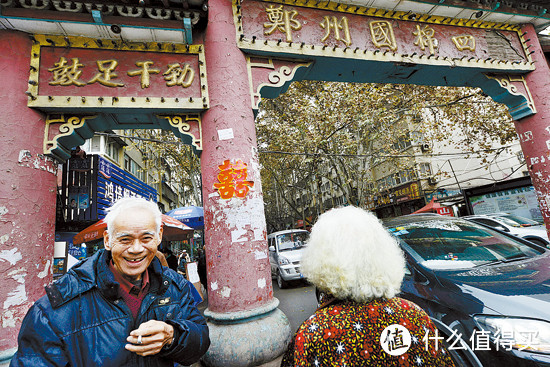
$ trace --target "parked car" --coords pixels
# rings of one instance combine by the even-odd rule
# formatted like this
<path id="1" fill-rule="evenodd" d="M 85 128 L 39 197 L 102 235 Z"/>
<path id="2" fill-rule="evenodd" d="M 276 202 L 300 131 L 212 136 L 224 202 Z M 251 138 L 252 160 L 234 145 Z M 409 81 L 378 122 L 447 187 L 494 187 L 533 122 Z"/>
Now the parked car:
<path id="1" fill-rule="evenodd" d="M 272 277 L 275 278 L 280 289 L 287 287 L 290 281 L 304 279 L 300 269 L 300 262 L 302 257 L 303 249 L 309 236 L 309 232 L 305 230 L 294 229 L 275 232 L 268 235 L 269 256 L 271 268 Z"/>
<path id="2" fill-rule="evenodd" d="M 407 268 L 400 296 L 410 300 L 420 306 L 433 318 L 442 322 L 468 342 L 484 366 L 550 366 L 550 253 L 548 249 L 514 236 L 508 235 L 460 218 L 428 215 L 409 215 L 384 221 L 384 224 L 400 243 L 407 261 Z"/>
<path id="3" fill-rule="evenodd" d="M 550 241 L 545 226 L 540 223 L 528 218 L 506 213 L 493 213 L 495 214 L 476 215 L 466 216 L 462 218 L 489 226 L 512 234 L 523 238 L 542 246 L 550 246 Z"/>

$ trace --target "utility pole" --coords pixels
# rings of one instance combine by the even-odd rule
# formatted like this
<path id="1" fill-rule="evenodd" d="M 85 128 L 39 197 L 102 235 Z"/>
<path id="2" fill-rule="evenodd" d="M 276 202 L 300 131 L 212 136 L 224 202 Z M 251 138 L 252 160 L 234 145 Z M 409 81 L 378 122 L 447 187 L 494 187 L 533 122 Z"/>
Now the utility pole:
<path id="1" fill-rule="evenodd" d="M 460 191 L 462 195 L 465 202 L 466 202 L 466 198 L 462 189 L 461 188 L 460 183 L 457 177 L 453 167 L 450 160 L 448 160 L 448 162 L 450 166 L 454 177 L 457 184 L 458 188 Z M 456 213 L 458 217 L 458 215 L 460 213 Z"/>
<path id="2" fill-rule="evenodd" d="M 450 161 L 451 160 L 446 161 L 449 163 L 451 169 L 456 182 L 459 190 L 462 192 L 462 190 L 459 182 L 456 175 L 453 167 Z"/>

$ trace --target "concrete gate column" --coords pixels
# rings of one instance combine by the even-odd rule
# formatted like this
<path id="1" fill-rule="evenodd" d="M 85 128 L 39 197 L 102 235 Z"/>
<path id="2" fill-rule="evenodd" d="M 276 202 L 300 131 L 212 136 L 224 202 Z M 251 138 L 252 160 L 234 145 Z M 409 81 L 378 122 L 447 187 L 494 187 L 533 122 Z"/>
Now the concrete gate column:
<path id="1" fill-rule="evenodd" d="M 523 25 L 522 31 L 527 33 L 524 38 L 530 39 L 532 58 L 535 63 L 536 69 L 525 76 L 526 83 L 531 94 L 532 102 L 536 110 L 535 114 L 515 122 L 515 126 L 520 140 L 525 159 L 537 196 L 542 214 L 548 231 L 550 230 L 550 97 L 550 69 L 539 42 L 536 32 L 531 24 Z"/>
<path id="2" fill-rule="evenodd" d="M 27 34 L 17 32 L 0 30 L 0 112 L 0 154 L 1 158 L 0 169 L 0 272 L 2 283 L 0 290 L 1 319 L 0 352 L 0 366 L 13 356 L 17 343 L 17 337 L 22 319 L 31 305 L 40 297 L 45 294 L 44 286 L 51 282 L 55 224 L 56 192 L 55 162 L 43 155 L 44 123 L 43 116 L 28 107 L 26 94 L 31 52 L 31 41 Z"/>
<path id="3" fill-rule="evenodd" d="M 283 352 L 291 336 L 290 326 L 287 317 L 277 308 L 278 300 L 273 297 L 273 292 L 266 240 L 266 227 L 257 151 L 256 136 L 245 57 L 237 47 L 230 0 L 210 0 L 209 5 L 209 22 L 206 32 L 205 49 L 210 105 L 210 109 L 203 115 L 203 151 L 201 159 L 205 221 L 205 238 L 208 279 L 208 309 L 204 312 L 208 319 L 212 344 L 203 361 L 210 366 L 256 366 L 274 359 Z M 254 186 L 243 185 L 240 194 L 215 189 L 214 184 L 233 180 L 220 170 L 241 162 L 246 165 L 247 180 Z M 245 196 L 246 187 L 251 188 Z"/>

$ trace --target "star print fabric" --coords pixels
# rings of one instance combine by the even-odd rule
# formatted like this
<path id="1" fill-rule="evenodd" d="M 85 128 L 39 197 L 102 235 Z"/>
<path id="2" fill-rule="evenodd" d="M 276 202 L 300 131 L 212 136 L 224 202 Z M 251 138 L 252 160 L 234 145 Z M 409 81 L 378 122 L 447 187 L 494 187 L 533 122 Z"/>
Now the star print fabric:
<path id="1" fill-rule="evenodd" d="M 379 299 L 366 303 L 334 300 L 323 304 L 314 314 L 299 327 L 282 361 L 281 367 L 315 366 L 324 367 L 398 366 L 409 367 L 420 367 L 427 366 L 450 367 L 454 366 L 449 354 L 440 344 L 437 350 L 431 339 L 426 350 L 425 335 L 435 336 L 435 328 L 428 315 L 417 305 L 409 301 L 396 297 L 391 299 Z M 404 354 L 393 356 L 384 351 L 381 342 L 382 333 L 386 327 L 398 323 L 410 332 L 410 346 Z"/>

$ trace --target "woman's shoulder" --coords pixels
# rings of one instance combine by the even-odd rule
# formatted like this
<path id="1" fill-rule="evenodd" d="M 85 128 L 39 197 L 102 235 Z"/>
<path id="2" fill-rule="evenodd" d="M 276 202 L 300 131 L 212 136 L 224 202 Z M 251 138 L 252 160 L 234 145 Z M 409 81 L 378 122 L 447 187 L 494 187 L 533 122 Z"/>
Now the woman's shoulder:
<path id="1" fill-rule="evenodd" d="M 404 299 L 399 297 L 394 297 L 387 300 L 386 299 L 384 307 L 391 307 L 397 309 L 406 314 L 413 315 L 420 317 L 425 317 L 429 318 L 428 314 L 419 306 L 415 303 L 409 300 Z"/>

